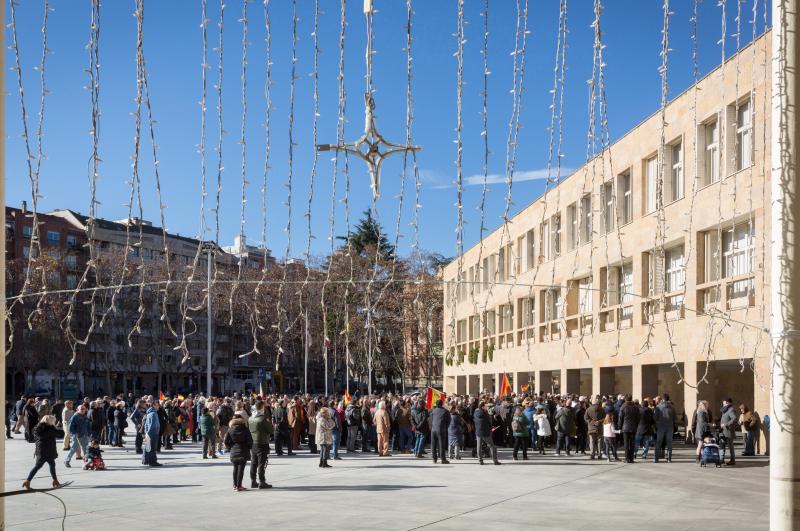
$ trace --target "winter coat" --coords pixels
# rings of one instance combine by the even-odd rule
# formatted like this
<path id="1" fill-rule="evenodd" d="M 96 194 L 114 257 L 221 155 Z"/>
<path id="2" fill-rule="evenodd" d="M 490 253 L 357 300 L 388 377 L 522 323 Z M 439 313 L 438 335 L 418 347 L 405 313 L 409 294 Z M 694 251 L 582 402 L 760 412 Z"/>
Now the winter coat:
<path id="1" fill-rule="evenodd" d="M 315 421 L 316 426 L 315 441 L 317 445 L 333 445 L 333 434 L 332 434 L 335 424 L 333 420 L 329 416 L 325 416 L 321 410 L 317 415 Z"/>
<path id="2" fill-rule="evenodd" d="M 69 433 L 80 438 L 89 437 L 91 423 L 85 414 L 75 413 L 70 419 L 68 426 Z"/>
<path id="3" fill-rule="evenodd" d="M 391 430 L 391 424 L 389 414 L 386 409 L 380 409 L 375 412 L 374 418 L 374 422 L 376 429 L 376 433 L 380 434 L 383 433 L 389 434 Z"/>
<path id="4" fill-rule="evenodd" d="M 482 408 L 476 408 L 476 409 L 473 415 L 474 428 L 476 437 L 489 437 L 491 432 L 490 429 L 490 419 L 488 413 Z"/>
<path id="5" fill-rule="evenodd" d="M 206 413 L 200 417 L 199 424 L 200 431 L 202 436 L 206 437 L 216 432 L 213 418 L 210 414 Z"/>
<path id="6" fill-rule="evenodd" d="M 267 446 L 270 440 L 270 436 L 274 431 L 273 426 L 263 411 L 259 411 L 247 421 L 249 430 L 252 438 L 252 444 L 257 447 L 262 446 Z"/>
<path id="7" fill-rule="evenodd" d="M 25 407 L 24 413 L 26 418 L 27 424 L 29 428 L 35 427 L 39 420 L 39 415 L 34 406 L 30 405 Z"/>
<path id="8" fill-rule="evenodd" d="M 428 412 L 420 404 L 411 410 L 410 418 L 412 426 L 416 432 L 427 433 L 428 431 L 428 422 L 427 424 Z"/>
<path id="9" fill-rule="evenodd" d="M 642 406 L 640 409 L 640 417 L 636 432 L 637 436 L 643 436 L 652 435 L 654 424 L 654 414 L 651 408 Z"/>
<path id="10" fill-rule="evenodd" d="M 410 411 L 409 407 L 404 406 L 398 408 L 395 418 L 399 429 L 404 429 L 402 428 L 411 429 Z"/>
<path id="11" fill-rule="evenodd" d="M 240 418 L 234 418 L 229 424 L 229 428 L 224 441 L 225 446 L 229 451 L 230 462 L 240 463 L 248 461 L 250 457 L 250 451 L 253 446 L 253 439 L 247 425 L 247 421 Z"/>
<path id="12" fill-rule="evenodd" d="M 530 437 L 530 429 L 529 431 L 530 422 L 526 416 L 524 414 L 520 415 L 514 415 L 512 418 L 512 433 L 514 437 Z"/>
<path id="13" fill-rule="evenodd" d="M 308 423 L 308 434 L 316 434 L 316 405 L 313 401 L 309 401 L 309 402 L 306 406 L 306 416 Z"/>
<path id="14" fill-rule="evenodd" d="M 723 435 L 729 439 L 733 439 L 737 430 L 738 416 L 731 404 L 723 407 L 721 411 L 720 426 L 723 431 Z"/>
<path id="15" fill-rule="evenodd" d="M 624 406 L 620 409 L 620 416 L 618 424 L 619 428 L 622 433 L 636 433 L 641 415 L 638 407 L 632 402 L 626 402 Z"/>
<path id="16" fill-rule="evenodd" d="M 114 412 L 114 425 L 118 430 L 124 430 L 128 425 L 127 419 L 127 415 L 124 409 L 116 409 Z"/>
<path id="17" fill-rule="evenodd" d="M 544 437 L 548 437 L 552 435 L 552 431 L 548 416 L 546 412 L 542 411 L 541 413 L 537 413 L 534 417 L 535 423 L 536 421 L 537 436 Z"/>
<path id="18" fill-rule="evenodd" d="M 602 427 L 605 414 L 602 405 L 598 403 L 594 403 L 585 411 L 584 418 L 587 424 L 588 432 L 590 434 L 595 434 L 602 437 Z"/>
<path id="19" fill-rule="evenodd" d="M 145 435 L 154 441 L 160 434 L 161 426 L 158 412 L 152 407 L 150 407 L 145 417 L 143 430 Z"/>
<path id="20" fill-rule="evenodd" d="M 675 411 L 672 402 L 667 401 L 663 401 L 654 409 L 654 420 L 657 430 L 670 432 L 674 429 L 675 415 Z"/>
<path id="21" fill-rule="evenodd" d="M 58 455 L 56 448 L 57 429 L 55 427 L 45 423 L 39 423 L 33 428 L 33 432 L 35 443 L 35 457 L 47 460 L 56 459 Z"/>
<path id="22" fill-rule="evenodd" d="M 437 433 L 443 433 L 447 432 L 450 422 L 451 415 L 443 406 L 436 406 L 430 411 L 431 427 L 431 431 Z"/>
<path id="23" fill-rule="evenodd" d="M 555 416 L 556 431 L 560 433 L 571 434 L 574 432 L 576 426 L 575 421 L 575 411 L 570 407 L 563 407 L 558 410 Z"/>
<path id="24" fill-rule="evenodd" d="M 461 441 L 465 430 L 465 423 L 464 419 L 460 416 L 456 414 L 451 414 L 450 422 L 448 428 L 448 439 L 453 440 Z"/>
<path id="25" fill-rule="evenodd" d="M 707 412 L 699 410 L 697 410 L 695 414 L 694 430 L 694 434 L 696 439 L 701 440 L 703 436 L 711 431 L 711 427 L 710 418 Z"/>

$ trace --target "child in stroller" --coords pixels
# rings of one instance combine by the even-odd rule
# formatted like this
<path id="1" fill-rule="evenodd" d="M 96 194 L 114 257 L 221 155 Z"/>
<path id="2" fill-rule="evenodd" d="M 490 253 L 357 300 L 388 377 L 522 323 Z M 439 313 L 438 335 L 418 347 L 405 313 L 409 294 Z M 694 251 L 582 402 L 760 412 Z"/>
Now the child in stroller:
<path id="1" fill-rule="evenodd" d="M 100 444 L 97 439 L 93 439 L 88 449 L 84 469 L 87 470 L 105 470 L 105 465 L 102 456 L 103 450 L 100 449 Z"/>
<path id="2" fill-rule="evenodd" d="M 724 436 L 720 434 L 713 435 L 708 433 L 703 439 L 700 458 L 700 466 L 704 467 L 709 464 L 713 464 L 717 467 L 721 467 L 725 457 L 725 453 L 726 441 Z M 720 454 L 720 448 L 722 448 L 722 454 Z"/>

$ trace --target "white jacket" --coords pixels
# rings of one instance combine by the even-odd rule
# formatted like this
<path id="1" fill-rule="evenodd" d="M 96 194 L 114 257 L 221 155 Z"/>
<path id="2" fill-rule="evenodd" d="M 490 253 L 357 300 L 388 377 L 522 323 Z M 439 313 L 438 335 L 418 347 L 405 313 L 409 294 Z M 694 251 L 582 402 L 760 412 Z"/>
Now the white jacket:
<path id="1" fill-rule="evenodd" d="M 543 413 L 538 414 L 534 415 L 534 421 L 536 422 L 537 430 L 537 435 L 546 437 L 552 435 L 552 431 L 547 415 Z"/>

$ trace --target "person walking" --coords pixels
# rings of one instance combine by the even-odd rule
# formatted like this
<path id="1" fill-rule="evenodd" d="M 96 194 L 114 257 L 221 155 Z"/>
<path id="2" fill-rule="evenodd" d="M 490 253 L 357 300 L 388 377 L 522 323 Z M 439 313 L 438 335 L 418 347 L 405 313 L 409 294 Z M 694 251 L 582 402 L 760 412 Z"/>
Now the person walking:
<path id="1" fill-rule="evenodd" d="M 697 445 L 696 452 L 696 459 L 699 463 L 704 438 L 710 433 L 711 427 L 711 421 L 709 411 L 709 403 L 703 399 L 698 402 L 697 408 L 693 416 L 693 431 Z"/>
<path id="2" fill-rule="evenodd" d="M 147 410 L 142 427 L 143 435 L 143 451 L 142 464 L 152 467 L 158 467 L 163 465 L 157 461 L 157 451 L 159 442 L 161 435 L 161 423 L 159 416 L 160 405 L 157 401 L 153 401 L 151 406 Z"/>
<path id="3" fill-rule="evenodd" d="M 44 415 L 37 425 L 32 429 L 35 445 L 35 454 L 36 462 L 28 475 L 22 486 L 25 490 L 30 490 L 31 482 L 35 475 L 42 467 L 46 463 L 49 467 L 50 474 L 52 478 L 52 486 L 56 488 L 60 487 L 56 472 L 55 460 L 58 456 L 56 446 L 57 431 L 56 426 L 56 417 L 53 415 Z"/>
<path id="4" fill-rule="evenodd" d="M 674 425 L 676 419 L 674 406 L 671 401 L 668 393 L 664 393 L 661 400 L 654 409 L 653 416 L 656 429 L 656 437 L 654 459 L 655 464 L 664 456 L 663 452 L 666 447 L 666 456 L 667 462 L 672 462 L 672 444 Z"/>
<path id="5" fill-rule="evenodd" d="M 269 444 L 270 437 L 274 431 L 271 421 L 265 414 L 265 404 L 262 400 L 258 400 L 255 404 L 255 414 L 248 421 L 248 425 L 252 441 L 250 474 L 251 482 L 251 488 L 266 489 L 271 488 L 271 485 L 266 482 L 265 475 L 265 470 L 268 464 Z"/>
<path id="6" fill-rule="evenodd" d="M 71 438 L 71 442 L 70 449 L 65 458 L 64 464 L 69 469 L 71 459 L 77 452 L 81 452 L 85 460 L 87 450 L 91 425 L 87 415 L 86 407 L 83 404 L 77 407 L 77 412 L 71 416 L 68 427 Z"/>
<path id="7" fill-rule="evenodd" d="M 443 406 L 443 401 L 440 399 L 436 401 L 435 406 L 430 412 L 431 428 L 431 449 L 433 462 L 437 463 L 440 457 L 443 464 L 448 464 L 446 453 L 446 448 L 447 434 L 451 415 Z"/>
<path id="8" fill-rule="evenodd" d="M 635 458 L 635 435 L 637 431 L 641 414 L 638 406 L 632 402 L 632 396 L 629 394 L 625 396 L 625 402 L 619 411 L 619 428 L 623 437 L 623 443 L 625 451 L 625 461 L 628 463 L 633 463 Z"/>
<path id="9" fill-rule="evenodd" d="M 64 403 L 65 406 L 61 414 L 62 424 L 62 428 L 64 431 L 64 436 L 62 450 L 66 452 L 70 449 L 71 436 L 69 430 L 69 422 L 75 413 L 74 401 L 69 400 Z M 83 457 L 79 452 L 77 456 L 79 459 Z"/>
<path id="10" fill-rule="evenodd" d="M 735 465 L 735 458 L 734 445 L 736 433 L 738 429 L 738 416 L 733 406 L 733 402 L 731 398 L 723 400 L 721 411 L 720 424 L 723 434 L 726 439 L 726 444 L 730 454 L 729 460 L 726 464 L 729 466 Z"/>
<path id="11" fill-rule="evenodd" d="M 322 407 L 317 414 L 316 419 L 316 428 L 315 439 L 320 448 L 320 455 L 319 468 L 329 468 L 328 460 L 330 456 L 330 450 L 333 443 L 333 430 L 335 426 L 335 422 L 331 417 L 331 408 Z"/>
<path id="12" fill-rule="evenodd" d="M 229 458 L 233 466 L 233 489 L 240 492 L 247 490 L 242 484 L 245 470 L 253 445 L 253 439 L 250 431 L 247 426 L 247 422 L 240 414 L 236 413 L 231 421 L 224 441 L 224 445 L 229 454 Z"/>
<path id="13" fill-rule="evenodd" d="M 497 457 L 497 450 L 491 436 L 490 424 L 491 422 L 490 417 L 486 409 L 486 402 L 480 401 L 473 415 L 473 420 L 478 449 L 477 455 L 479 459 L 479 464 L 483 466 L 483 454 L 480 448 L 481 443 L 485 443 L 490 450 L 493 462 L 496 466 L 501 464 Z"/>
<path id="14" fill-rule="evenodd" d="M 524 413 L 522 407 L 517 407 L 513 415 L 511 424 L 514 441 L 513 454 L 513 459 L 518 461 L 518 453 L 521 448 L 524 460 L 527 460 L 528 443 L 530 439 L 530 422 Z"/>
<path id="15" fill-rule="evenodd" d="M 380 400 L 377 405 L 374 417 L 374 422 L 377 438 L 377 448 L 379 456 L 386 457 L 390 456 L 389 449 L 389 439 L 391 432 L 391 423 L 389 413 L 386 408 L 386 404 L 385 400 Z"/>

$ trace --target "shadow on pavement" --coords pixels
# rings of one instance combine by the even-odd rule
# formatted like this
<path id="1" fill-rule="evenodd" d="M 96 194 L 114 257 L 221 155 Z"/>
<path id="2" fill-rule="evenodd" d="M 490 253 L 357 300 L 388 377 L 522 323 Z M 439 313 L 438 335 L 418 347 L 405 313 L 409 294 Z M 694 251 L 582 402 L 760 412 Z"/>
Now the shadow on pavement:
<path id="1" fill-rule="evenodd" d="M 274 486 L 272 490 L 303 491 L 318 491 L 322 492 L 329 491 L 389 491 L 413 489 L 436 488 L 444 488 L 444 485 L 405 485 L 367 484 L 365 485 L 318 485 L 296 486 L 280 487 L 282 486 Z"/>

